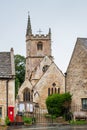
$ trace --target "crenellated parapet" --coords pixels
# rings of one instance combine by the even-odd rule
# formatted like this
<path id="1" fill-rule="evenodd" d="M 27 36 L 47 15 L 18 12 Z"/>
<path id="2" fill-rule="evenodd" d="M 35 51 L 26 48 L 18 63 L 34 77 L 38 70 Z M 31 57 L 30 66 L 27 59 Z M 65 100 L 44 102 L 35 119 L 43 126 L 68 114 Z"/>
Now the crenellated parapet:
<path id="1" fill-rule="evenodd" d="M 45 35 L 43 34 L 39 35 L 39 34 L 34 35 L 32 34 L 33 35 L 28 35 L 26 36 L 26 40 L 50 40 L 51 39 L 49 34 Z"/>

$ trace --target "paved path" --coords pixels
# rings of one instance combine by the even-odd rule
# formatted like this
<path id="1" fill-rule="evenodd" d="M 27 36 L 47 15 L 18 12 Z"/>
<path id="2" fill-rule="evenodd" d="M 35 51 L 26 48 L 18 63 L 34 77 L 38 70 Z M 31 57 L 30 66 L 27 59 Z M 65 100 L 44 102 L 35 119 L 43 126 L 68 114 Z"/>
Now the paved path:
<path id="1" fill-rule="evenodd" d="M 13 129 L 15 128 L 10 128 L 10 130 L 87 130 L 87 125 L 82 126 L 84 125 L 80 126 L 49 126 L 43 127 L 45 126 L 40 127 L 42 126 L 38 127 L 37 126 L 35 127 L 36 126 L 24 128 L 17 128 Z"/>

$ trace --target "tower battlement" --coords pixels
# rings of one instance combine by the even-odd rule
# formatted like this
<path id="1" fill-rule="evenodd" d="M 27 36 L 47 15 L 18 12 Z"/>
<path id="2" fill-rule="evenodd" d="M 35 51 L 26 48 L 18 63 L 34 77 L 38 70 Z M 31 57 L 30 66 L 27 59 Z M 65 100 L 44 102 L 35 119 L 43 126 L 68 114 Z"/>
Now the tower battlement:
<path id="1" fill-rule="evenodd" d="M 26 38 L 26 40 L 50 40 L 51 39 L 49 34 L 43 35 L 45 34 L 38 35 L 40 34 L 33 35 L 32 33 L 31 35 L 27 35 Z"/>

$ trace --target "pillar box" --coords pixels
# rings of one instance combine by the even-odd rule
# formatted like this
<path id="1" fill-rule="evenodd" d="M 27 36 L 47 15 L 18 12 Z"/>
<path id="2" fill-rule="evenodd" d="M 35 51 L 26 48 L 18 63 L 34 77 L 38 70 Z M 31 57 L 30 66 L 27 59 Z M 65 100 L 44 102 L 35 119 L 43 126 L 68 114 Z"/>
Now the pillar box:
<path id="1" fill-rule="evenodd" d="M 14 122 L 14 107 L 13 106 L 9 106 L 8 109 L 8 116 L 11 122 Z"/>

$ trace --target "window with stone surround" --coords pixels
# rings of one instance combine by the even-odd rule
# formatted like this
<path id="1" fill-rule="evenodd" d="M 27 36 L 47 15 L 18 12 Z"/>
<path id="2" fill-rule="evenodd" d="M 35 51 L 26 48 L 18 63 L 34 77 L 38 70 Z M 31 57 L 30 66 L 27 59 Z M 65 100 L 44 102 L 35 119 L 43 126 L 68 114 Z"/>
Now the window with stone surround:
<path id="1" fill-rule="evenodd" d="M 25 88 L 23 92 L 23 101 L 30 101 L 30 90 L 27 88 Z"/>
<path id="2" fill-rule="evenodd" d="M 48 88 L 48 96 L 50 96 L 50 88 Z"/>
<path id="3" fill-rule="evenodd" d="M 53 95 L 51 94 L 56 94 L 56 93 L 60 94 L 60 88 L 58 88 L 56 87 L 56 83 L 55 82 L 53 83 L 51 88 L 48 88 L 48 96 Z"/>
<path id="4" fill-rule="evenodd" d="M 87 98 L 83 98 L 81 99 L 82 101 L 82 109 L 83 109 L 87 110 Z"/>
<path id="5" fill-rule="evenodd" d="M 2 116 L 2 107 L 0 107 L 0 119 Z"/>
<path id="6" fill-rule="evenodd" d="M 37 46 L 37 50 L 43 50 L 43 43 L 42 42 L 38 42 Z"/>
<path id="7" fill-rule="evenodd" d="M 60 94 L 60 88 L 58 88 L 58 94 Z"/>

